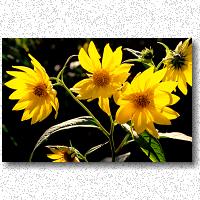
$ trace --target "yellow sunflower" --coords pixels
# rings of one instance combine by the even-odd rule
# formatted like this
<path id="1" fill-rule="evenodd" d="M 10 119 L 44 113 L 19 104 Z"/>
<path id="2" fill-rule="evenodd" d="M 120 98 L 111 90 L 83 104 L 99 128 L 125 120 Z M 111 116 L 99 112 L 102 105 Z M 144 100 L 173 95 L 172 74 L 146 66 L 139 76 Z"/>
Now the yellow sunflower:
<path id="1" fill-rule="evenodd" d="M 80 63 L 83 68 L 89 72 L 88 78 L 82 80 L 73 86 L 72 91 L 78 93 L 77 98 L 86 100 L 86 99 L 90 101 L 97 98 L 100 99 L 98 103 L 101 109 L 109 115 L 110 115 L 109 97 L 111 97 L 117 90 L 125 82 L 129 75 L 129 71 L 132 64 L 121 64 L 122 60 L 122 51 L 120 46 L 113 52 L 108 43 L 104 49 L 102 61 L 102 65 L 99 58 L 101 58 L 93 42 L 90 42 L 88 49 L 88 55 L 83 48 L 80 49 L 78 57 Z"/>
<path id="2" fill-rule="evenodd" d="M 167 51 L 167 54 L 164 60 L 164 64 L 167 69 L 167 71 L 165 75 L 163 80 L 166 81 L 170 80 L 179 82 L 178 83 L 178 87 L 185 96 L 187 93 L 187 82 L 191 87 L 192 85 L 192 44 L 189 44 L 189 38 L 182 43 L 182 41 L 179 43 L 174 51 L 171 50 Z"/>
<path id="3" fill-rule="evenodd" d="M 177 83 L 172 81 L 160 82 L 163 78 L 165 74 L 167 69 L 165 68 L 154 73 L 154 69 L 155 68 L 151 67 L 146 70 L 135 77 L 131 83 L 126 85 L 125 90 L 121 95 L 117 102 L 121 107 L 117 110 L 116 117 L 116 121 L 120 124 L 126 123 L 130 120 L 135 129 L 135 131 L 139 134 L 146 130 L 155 137 L 158 137 L 158 133 L 154 126 L 154 123 L 165 125 L 169 125 L 171 124 L 170 120 L 177 118 L 179 114 L 167 106 L 177 103 L 180 98 L 177 96 L 170 93 L 177 87 Z"/>
<path id="4" fill-rule="evenodd" d="M 13 66 L 13 68 L 17 69 L 22 71 L 7 71 L 8 74 L 15 77 L 15 78 L 5 83 L 6 86 L 10 88 L 16 90 L 9 97 L 9 99 L 14 100 L 19 100 L 13 108 L 14 111 L 22 110 L 25 109 L 22 117 L 20 121 L 28 120 L 32 118 L 31 123 L 32 124 L 39 122 L 47 118 L 52 111 L 52 107 L 56 110 L 55 119 L 58 113 L 59 104 L 58 100 L 56 96 L 57 92 L 53 88 L 50 80 L 45 70 L 37 60 L 29 54 L 29 56 L 34 67 L 34 70 L 27 67 L 21 66 Z"/>
<path id="5" fill-rule="evenodd" d="M 73 148 L 65 146 L 47 146 L 47 148 L 48 148 L 54 153 L 52 154 L 47 154 L 47 157 L 54 160 L 53 162 L 80 162 L 78 158 L 77 158 L 75 153 L 73 149 Z"/>

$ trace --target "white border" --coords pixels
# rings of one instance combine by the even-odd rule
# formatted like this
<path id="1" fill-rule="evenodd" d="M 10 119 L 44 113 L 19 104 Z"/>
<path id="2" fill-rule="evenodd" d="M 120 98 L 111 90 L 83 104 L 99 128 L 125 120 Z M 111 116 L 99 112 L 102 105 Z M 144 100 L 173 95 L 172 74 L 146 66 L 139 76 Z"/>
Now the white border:
<path id="1" fill-rule="evenodd" d="M 61 38 L 76 37 L 172 37 L 192 37 L 194 49 L 193 54 L 194 77 L 193 94 L 193 163 L 169 163 L 162 165 L 156 164 L 146 164 L 136 163 L 115 165 L 109 164 L 93 164 L 76 166 L 72 165 L 67 166 L 38 163 L 39 164 L 19 163 L 0 163 L 1 171 L 0 185 L 4 199 L 49 199 L 144 199 L 199 199 L 200 195 L 199 150 L 200 152 L 199 143 L 200 139 L 198 130 L 200 122 L 199 109 L 200 80 L 199 75 L 200 71 L 199 68 L 200 64 L 199 60 L 200 44 L 199 40 L 200 36 L 200 0 L 178 2 L 174 0 L 170 1 L 154 0 L 155 1 L 146 0 L 142 1 L 108 0 L 69 1 L 61 0 L 56 1 L 38 0 L 22 0 L 24 1 L 1 0 L 0 5 L 0 33 L 1 37 L 57 37 Z"/>

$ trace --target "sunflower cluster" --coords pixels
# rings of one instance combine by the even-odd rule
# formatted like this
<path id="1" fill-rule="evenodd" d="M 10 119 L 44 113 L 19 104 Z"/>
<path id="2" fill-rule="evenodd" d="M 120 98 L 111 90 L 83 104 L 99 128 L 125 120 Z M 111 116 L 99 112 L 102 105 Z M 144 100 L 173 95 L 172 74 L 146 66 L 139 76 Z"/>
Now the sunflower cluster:
<path id="1" fill-rule="evenodd" d="M 180 98 L 174 94 L 177 86 L 185 96 L 187 93 L 187 83 L 192 87 L 192 45 L 189 38 L 185 42 L 180 42 L 174 50 L 166 49 L 166 57 L 162 60 L 163 68 L 159 70 L 151 65 L 144 71 L 137 74 L 130 83 L 127 80 L 130 75 L 130 70 L 135 64 L 122 62 L 123 56 L 122 46 L 113 51 L 108 43 L 104 48 L 103 56 L 101 57 L 93 41 L 89 43 L 87 52 L 84 48 L 79 49 L 78 60 L 80 64 L 87 72 L 87 78 L 82 80 L 74 85 L 70 90 L 77 94 L 77 99 L 91 101 L 98 98 L 98 105 L 108 116 L 112 116 L 110 105 L 110 99 L 113 98 L 115 102 L 119 107 L 115 114 L 115 122 L 119 124 L 123 124 L 130 121 L 131 125 L 138 135 L 142 133 L 146 130 L 157 139 L 159 136 L 154 124 L 166 125 L 170 125 L 172 120 L 177 118 L 180 115 L 170 107 L 178 102 Z M 35 124 L 36 122 L 40 122 L 49 116 L 53 108 L 55 111 L 55 118 L 57 117 L 59 105 L 56 91 L 53 87 L 51 81 L 44 68 L 34 57 L 29 54 L 33 69 L 22 66 L 12 66 L 19 71 L 7 71 L 8 74 L 15 77 L 11 80 L 4 84 L 10 88 L 15 90 L 8 98 L 12 100 L 18 100 L 17 104 L 13 107 L 13 111 L 24 110 L 21 120 L 22 121 L 31 119 L 31 124 Z M 80 162 L 71 149 L 67 147 L 58 149 L 51 147 L 50 150 L 55 154 L 48 154 L 48 158 L 56 160 L 53 162 Z M 142 58 L 151 60 L 154 56 L 153 49 L 146 49 L 141 52 Z"/>
<path id="2" fill-rule="evenodd" d="M 98 97 L 100 108 L 109 115 L 111 115 L 109 103 L 109 99 L 113 96 L 116 103 L 120 106 L 116 113 L 115 120 L 120 124 L 130 121 L 138 134 L 139 134 L 146 130 L 154 136 L 158 138 L 158 133 L 154 126 L 154 123 L 164 125 L 170 125 L 172 119 L 175 119 L 180 115 L 168 106 L 170 106 L 178 102 L 180 98 L 172 93 L 178 85 L 179 88 L 185 95 L 187 90 L 186 81 L 192 86 L 192 47 L 188 39 L 184 43 L 180 42 L 174 51 L 170 50 L 167 54 L 164 60 L 164 69 L 156 71 L 154 67 L 150 67 L 142 73 L 137 74 L 130 84 L 127 81 L 130 69 L 133 64 L 122 63 L 122 50 L 120 46 L 113 52 L 108 43 L 105 47 L 103 53 L 102 64 L 100 61 L 101 56 L 99 54 L 93 42 L 90 42 L 87 55 L 86 51 L 82 48 L 80 51 L 78 56 L 81 66 L 90 73 L 87 78 L 75 84 L 71 90 L 79 95 L 76 97 L 80 99 L 92 100 Z M 146 49 L 141 52 L 144 58 L 153 59 L 153 50 Z M 176 58 L 179 54 L 180 59 Z"/>

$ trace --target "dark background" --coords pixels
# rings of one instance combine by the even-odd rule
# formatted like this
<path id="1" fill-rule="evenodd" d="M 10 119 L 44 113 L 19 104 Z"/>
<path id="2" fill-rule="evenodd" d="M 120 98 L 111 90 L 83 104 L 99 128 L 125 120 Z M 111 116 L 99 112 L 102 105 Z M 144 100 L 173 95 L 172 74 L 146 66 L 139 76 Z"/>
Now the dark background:
<path id="1" fill-rule="evenodd" d="M 158 64 L 165 55 L 165 49 L 156 42 L 160 41 L 168 45 L 171 49 L 175 49 L 176 45 L 181 41 L 185 40 L 185 38 L 177 39 L 153 39 L 149 38 L 137 39 L 126 38 L 118 39 L 112 39 L 108 38 L 104 39 L 50 39 L 2 39 L 2 66 L 3 84 L 12 78 L 6 74 L 6 70 L 13 70 L 12 65 L 16 65 L 31 66 L 27 53 L 30 52 L 41 64 L 46 70 L 49 76 L 57 76 L 58 70 L 62 67 L 69 56 L 78 53 L 81 46 L 87 48 L 88 42 L 93 40 L 101 55 L 104 47 L 108 42 L 113 50 L 120 46 L 140 51 L 146 47 L 152 47 L 154 51 L 154 63 Z M 20 120 L 24 111 L 12 111 L 13 106 L 18 102 L 13 100 L 8 100 L 9 95 L 15 91 L 2 85 L 2 145 L 3 151 L 2 160 L 5 162 L 11 162 L 28 161 L 30 155 L 37 141 L 46 129 L 58 123 L 80 116 L 87 115 L 83 109 L 68 95 L 67 95 L 63 89 L 56 87 L 60 104 L 58 119 L 54 119 L 54 112 L 42 122 L 31 125 L 30 120 L 22 122 Z M 90 148 L 106 141 L 106 137 L 99 131 L 95 129 L 83 128 L 77 128 L 59 132 L 52 136 L 36 150 L 32 161 L 51 161 L 45 156 L 50 151 L 43 146 L 48 145 L 65 145 L 69 146 L 70 139 L 73 146 L 77 148 L 83 154 Z M 156 125 L 156 128 L 163 132 L 177 131 L 192 136 L 192 89 L 188 84 L 188 93 L 185 97 L 177 88 L 176 94 L 181 98 L 177 104 L 171 107 L 179 113 L 180 117 L 172 121 L 172 126 L 160 126 Z M 170 139 L 159 139 L 165 153 L 167 162 L 179 162 L 192 161 L 192 143 Z M 65 73 L 65 82 L 69 88 L 76 83 L 86 77 L 83 69 L 80 66 L 74 69 L 68 67 Z M 131 156 L 126 160 L 135 162 L 140 161 L 150 161 L 134 142 L 122 149 L 121 154 L 131 151 Z M 109 121 L 107 116 L 98 106 L 98 101 L 94 100 L 89 103 L 83 101 L 104 126 L 109 130 Z M 100 161 L 107 157 L 111 156 L 109 144 L 89 156 L 88 161 Z M 115 138 L 116 148 L 125 134 L 119 127 L 116 127 L 114 138 Z M 130 82 L 136 73 L 144 70 L 144 67 L 138 63 L 131 69 L 132 76 L 128 79 Z M 123 60 L 127 59 L 134 58 L 133 54 L 123 51 Z M 113 103 L 111 98 L 111 106 L 113 118 L 118 107 Z M 72 61 L 77 61 L 75 57 Z"/>

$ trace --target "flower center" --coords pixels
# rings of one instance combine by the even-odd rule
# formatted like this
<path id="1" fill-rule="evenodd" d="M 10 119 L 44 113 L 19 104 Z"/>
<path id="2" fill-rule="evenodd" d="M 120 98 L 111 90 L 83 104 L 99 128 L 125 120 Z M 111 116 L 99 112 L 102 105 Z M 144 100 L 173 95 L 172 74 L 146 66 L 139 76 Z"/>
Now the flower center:
<path id="1" fill-rule="evenodd" d="M 64 152 L 64 159 L 68 162 L 73 162 L 75 157 L 75 153 L 74 152 L 68 153 L 70 152 Z"/>
<path id="2" fill-rule="evenodd" d="M 138 95 L 134 95 L 133 101 L 136 106 L 137 107 L 144 108 L 148 106 L 151 102 L 149 96 L 146 94 L 136 94 Z"/>
<path id="3" fill-rule="evenodd" d="M 40 84 L 42 85 L 39 85 L 34 88 L 34 92 L 33 92 L 36 96 L 41 97 L 48 95 L 47 94 L 47 90 L 46 92 L 47 86 L 44 84 Z"/>
<path id="4" fill-rule="evenodd" d="M 184 64 L 185 60 L 184 56 L 183 56 L 180 54 L 175 54 L 173 57 L 172 61 L 171 62 L 176 69 L 180 69 Z"/>
<path id="5" fill-rule="evenodd" d="M 102 69 L 103 70 L 100 70 L 94 73 L 93 76 L 93 80 L 95 85 L 99 87 L 103 87 L 107 86 L 110 82 L 110 77 L 108 72 Z"/>

